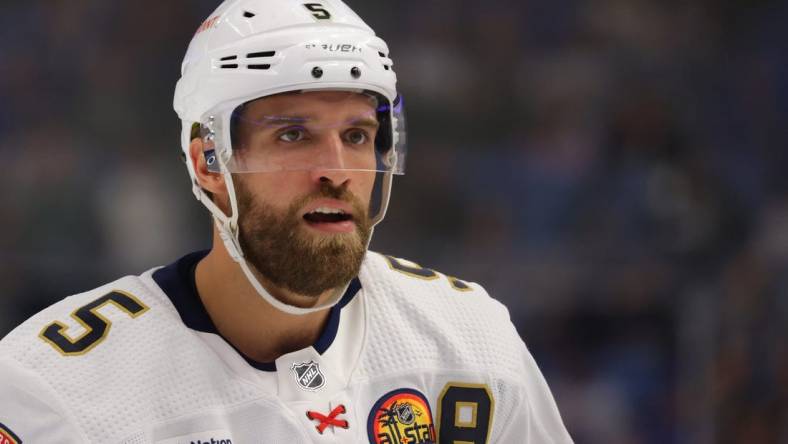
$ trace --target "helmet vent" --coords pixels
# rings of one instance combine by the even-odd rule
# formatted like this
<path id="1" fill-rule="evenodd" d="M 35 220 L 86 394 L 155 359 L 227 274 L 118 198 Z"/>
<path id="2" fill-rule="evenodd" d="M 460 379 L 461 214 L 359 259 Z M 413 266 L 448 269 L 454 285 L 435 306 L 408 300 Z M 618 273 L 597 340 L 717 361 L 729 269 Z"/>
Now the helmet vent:
<path id="1" fill-rule="evenodd" d="M 238 63 L 239 55 L 230 55 L 219 58 L 219 67 L 222 69 L 238 69 L 239 67 L 257 70 L 266 70 L 270 68 L 272 64 L 270 63 L 261 63 L 266 61 L 261 59 L 259 62 L 250 60 L 253 63 L 245 64 L 247 63 L 240 64 Z M 246 59 L 257 59 L 273 57 L 276 53 L 275 51 L 260 51 L 246 54 Z"/>
<path id="2" fill-rule="evenodd" d="M 255 17 L 256 14 L 252 12 L 248 11 L 244 11 L 243 16 L 246 18 L 251 18 Z"/>
<path id="3" fill-rule="evenodd" d="M 387 58 L 386 54 L 383 54 L 385 53 L 379 51 L 378 53 L 381 58 Z M 382 64 L 384 68 L 384 69 L 388 71 L 389 70 L 391 65 L 388 65 L 384 63 Z"/>
<path id="4" fill-rule="evenodd" d="M 275 51 L 261 51 L 263 52 L 259 52 L 251 53 L 247 54 L 247 58 L 256 58 L 271 57 L 275 55 Z"/>

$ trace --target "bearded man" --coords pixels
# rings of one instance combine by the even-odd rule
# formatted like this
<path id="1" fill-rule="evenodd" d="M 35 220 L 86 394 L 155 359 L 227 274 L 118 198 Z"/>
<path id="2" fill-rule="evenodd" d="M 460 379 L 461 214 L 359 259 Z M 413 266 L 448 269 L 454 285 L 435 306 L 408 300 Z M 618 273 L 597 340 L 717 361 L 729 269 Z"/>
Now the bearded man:
<path id="1" fill-rule="evenodd" d="M 385 214 L 394 174 L 404 174 L 405 140 L 403 106 L 386 44 L 341 1 L 227 0 L 198 28 L 184 60 L 173 104 L 182 121 L 182 148 L 194 195 L 213 216 L 213 248 L 188 254 L 172 264 L 127 277 L 54 304 L 18 327 L 0 342 L 0 443 L 392 443 L 571 443 L 544 378 L 509 319 L 508 311 L 478 286 L 404 260 L 367 251 L 372 231 Z"/>

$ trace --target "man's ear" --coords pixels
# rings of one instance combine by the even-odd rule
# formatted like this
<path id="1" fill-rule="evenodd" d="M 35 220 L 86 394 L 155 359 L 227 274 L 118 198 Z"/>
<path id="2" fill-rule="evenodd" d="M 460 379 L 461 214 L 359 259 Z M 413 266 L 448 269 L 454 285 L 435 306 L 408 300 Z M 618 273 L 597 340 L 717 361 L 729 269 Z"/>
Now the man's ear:
<path id="1" fill-rule="evenodd" d="M 223 196 L 227 194 L 223 175 L 219 173 L 209 171 L 204 152 L 204 145 L 202 139 L 198 138 L 193 138 L 189 147 L 189 157 L 188 161 L 192 163 L 199 185 L 206 191 L 213 195 Z"/>

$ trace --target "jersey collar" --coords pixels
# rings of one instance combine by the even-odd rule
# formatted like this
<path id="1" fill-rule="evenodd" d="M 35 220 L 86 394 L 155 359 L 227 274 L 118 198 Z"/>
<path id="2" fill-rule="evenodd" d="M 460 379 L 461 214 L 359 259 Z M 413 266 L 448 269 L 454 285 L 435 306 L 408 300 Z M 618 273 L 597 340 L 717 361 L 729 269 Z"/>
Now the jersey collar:
<path id="1" fill-rule="evenodd" d="M 198 262 L 208 254 L 209 250 L 205 250 L 187 254 L 175 262 L 154 272 L 152 278 L 169 298 L 179 314 L 184 324 L 189 328 L 200 332 L 211 333 L 221 336 L 201 301 L 197 291 L 195 279 L 195 269 Z M 359 278 L 354 278 L 351 282 L 341 300 L 330 309 L 329 318 L 320 336 L 312 346 L 321 355 L 330 347 L 336 337 L 340 322 L 341 311 L 347 304 L 351 302 L 361 288 L 361 284 Z M 236 348 L 237 352 L 253 367 L 265 371 L 276 371 L 276 365 L 272 362 L 262 362 L 256 361 L 246 356 Z M 233 345 L 225 338 L 228 344 Z"/>

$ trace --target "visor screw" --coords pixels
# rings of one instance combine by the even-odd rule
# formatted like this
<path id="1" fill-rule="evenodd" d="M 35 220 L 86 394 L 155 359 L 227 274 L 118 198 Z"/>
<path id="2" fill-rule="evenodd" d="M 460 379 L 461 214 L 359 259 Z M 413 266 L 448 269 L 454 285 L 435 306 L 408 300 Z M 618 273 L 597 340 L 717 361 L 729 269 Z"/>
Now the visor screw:
<path id="1" fill-rule="evenodd" d="M 361 70 L 357 67 L 352 67 L 350 71 L 352 77 L 357 79 L 358 78 L 361 76 Z"/>
<path id="2" fill-rule="evenodd" d="M 319 67 L 315 66 L 312 70 L 311 73 L 314 78 L 318 78 L 322 77 L 323 73 L 323 70 Z"/>

